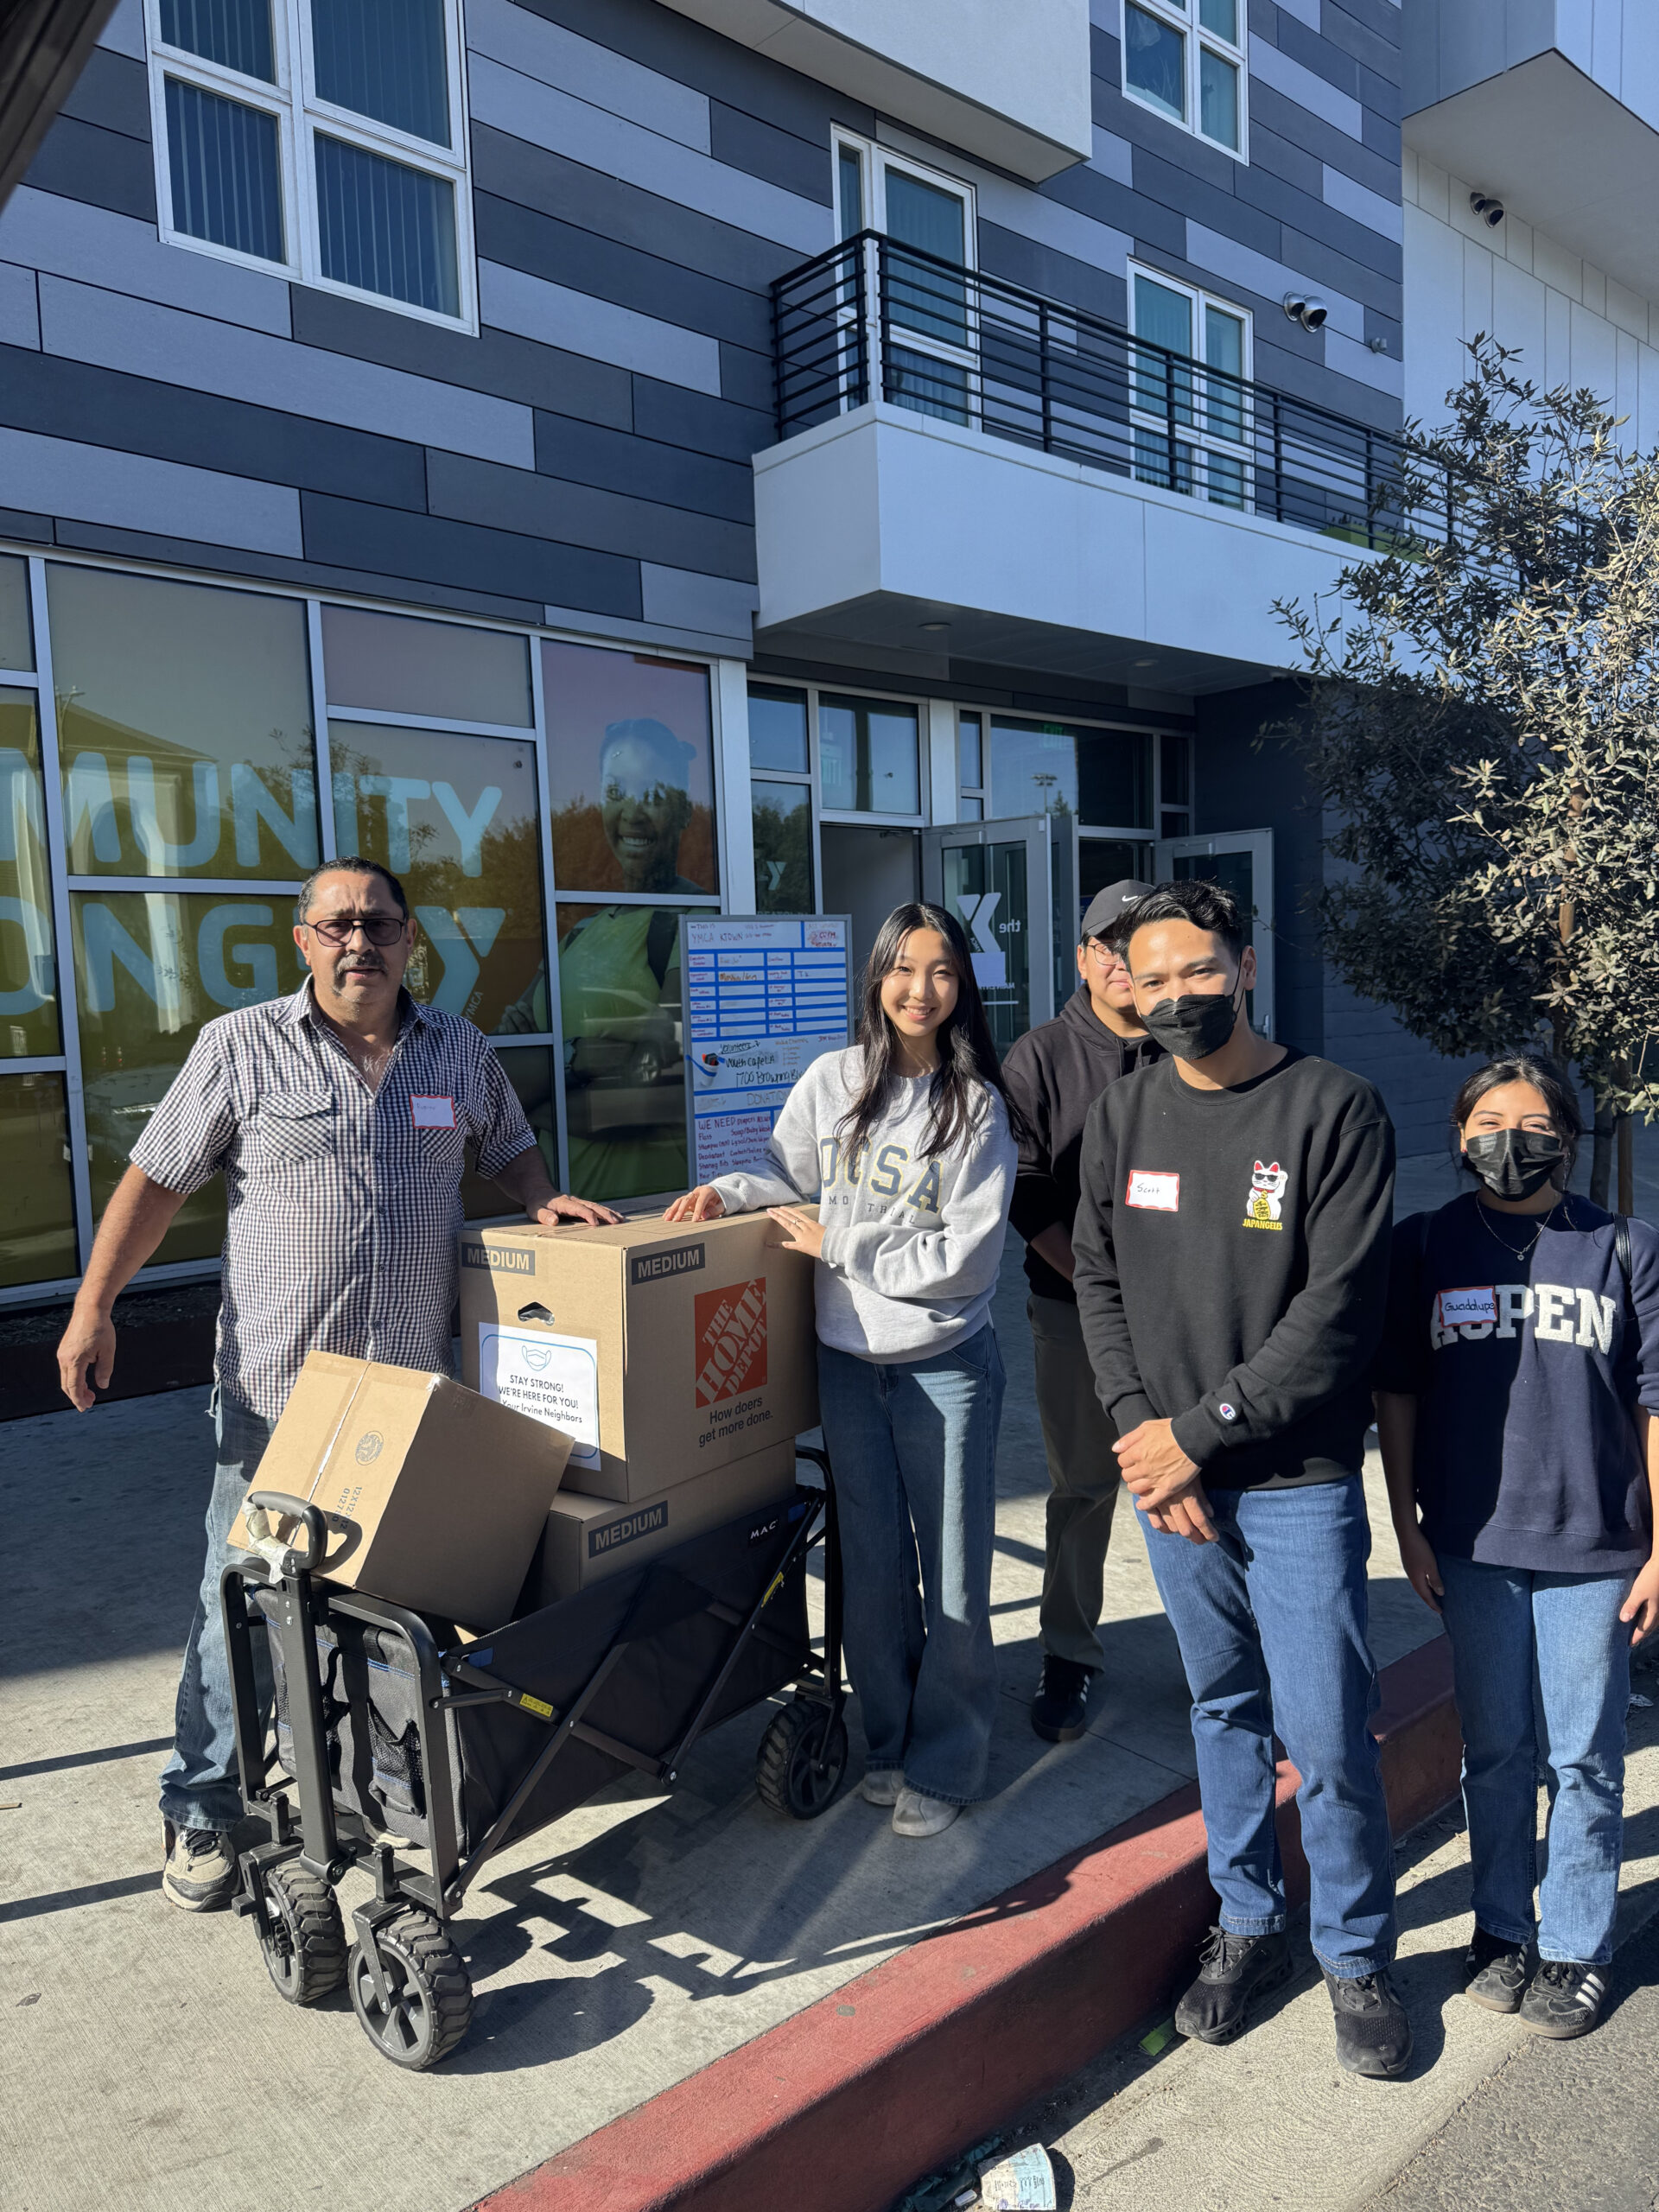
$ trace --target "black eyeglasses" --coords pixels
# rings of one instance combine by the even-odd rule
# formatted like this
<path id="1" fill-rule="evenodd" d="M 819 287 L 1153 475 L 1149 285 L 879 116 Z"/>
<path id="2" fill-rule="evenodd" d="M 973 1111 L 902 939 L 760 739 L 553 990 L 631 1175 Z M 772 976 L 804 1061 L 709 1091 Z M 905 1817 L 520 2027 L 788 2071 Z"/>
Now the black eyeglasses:
<path id="1" fill-rule="evenodd" d="M 334 916 L 305 924 L 323 944 L 334 948 L 346 947 L 355 931 L 360 931 L 369 944 L 379 947 L 389 947 L 402 937 L 407 925 L 404 918 L 378 912 L 367 914 Z"/>

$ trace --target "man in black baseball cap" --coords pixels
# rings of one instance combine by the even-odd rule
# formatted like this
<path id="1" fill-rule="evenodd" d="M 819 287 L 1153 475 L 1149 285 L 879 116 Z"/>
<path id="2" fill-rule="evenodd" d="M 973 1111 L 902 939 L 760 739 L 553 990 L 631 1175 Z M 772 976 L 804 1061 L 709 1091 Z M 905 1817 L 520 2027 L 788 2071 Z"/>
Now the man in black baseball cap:
<path id="1" fill-rule="evenodd" d="M 1097 1633 L 1104 1561 L 1119 1485 L 1113 1428 L 1099 1402 L 1072 1292 L 1071 1228 L 1079 1195 L 1078 1153 L 1088 1109 L 1107 1084 L 1160 1055 L 1135 1014 L 1132 984 L 1113 943 L 1116 932 L 1151 886 L 1125 879 L 1097 893 L 1084 914 L 1077 954 L 1079 988 L 1058 1016 L 1017 1039 L 1004 1061 L 1004 1079 L 1027 1123 L 1010 1219 L 1025 1241 L 1037 1395 L 1051 1481 L 1040 1618 L 1044 1673 L 1031 1711 L 1033 1729 L 1048 1741 L 1071 1741 L 1084 1733 L 1090 1680 L 1104 1665 Z"/>

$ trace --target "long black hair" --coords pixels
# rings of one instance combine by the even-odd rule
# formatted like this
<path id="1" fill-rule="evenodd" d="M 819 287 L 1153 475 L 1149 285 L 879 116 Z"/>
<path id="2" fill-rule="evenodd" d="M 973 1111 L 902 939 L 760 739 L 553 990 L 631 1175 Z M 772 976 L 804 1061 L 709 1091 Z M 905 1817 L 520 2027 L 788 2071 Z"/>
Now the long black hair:
<path id="1" fill-rule="evenodd" d="M 1497 1055 L 1467 1077 L 1459 1090 L 1452 1107 L 1452 1139 L 1460 1144 L 1461 1130 L 1482 1098 L 1492 1090 L 1517 1081 L 1530 1085 L 1543 1097 L 1554 1131 L 1564 1145 L 1564 1172 L 1559 1174 L 1562 1188 L 1571 1174 L 1583 1131 L 1582 1112 L 1572 1086 L 1553 1059 L 1540 1052 L 1521 1050 Z"/>
<path id="2" fill-rule="evenodd" d="M 853 1159 L 868 1144 L 890 1103 L 897 1082 L 894 1031 L 880 1003 L 881 985 L 897 964 L 906 937 L 919 929 L 937 932 L 945 944 L 958 982 L 957 1002 L 937 1033 L 940 1058 L 930 1089 L 931 1117 L 925 1141 L 927 1156 L 936 1157 L 971 1128 L 982 1109 L 974 1090 L 977 1084 L 1001 1098 L 1012 1128 L 1018 1131 L 1018 1116 L 1006 1090 L 965 934 L 957 918 L 931 902 L 908 901 L 893 910 L 879 931 L 865 969 L 857 1033 L 862 1053 L 862 1077 L 858 1092 L 836 1132 Z"/>

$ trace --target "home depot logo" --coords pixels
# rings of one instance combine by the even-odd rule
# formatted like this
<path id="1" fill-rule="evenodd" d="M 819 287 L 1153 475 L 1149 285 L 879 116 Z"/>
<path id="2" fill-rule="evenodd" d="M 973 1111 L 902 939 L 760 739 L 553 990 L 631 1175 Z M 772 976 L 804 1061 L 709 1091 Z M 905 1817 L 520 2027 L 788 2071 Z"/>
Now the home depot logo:
<path id="1" fill-rule="evenodd" d="M 763 1278 L 700 1294 L 694 1301 L 695 1348 L 697 1403 L 709 1406 L 765 1385 L 767 1378 L 767 1325 L 766 1281 Z"/>

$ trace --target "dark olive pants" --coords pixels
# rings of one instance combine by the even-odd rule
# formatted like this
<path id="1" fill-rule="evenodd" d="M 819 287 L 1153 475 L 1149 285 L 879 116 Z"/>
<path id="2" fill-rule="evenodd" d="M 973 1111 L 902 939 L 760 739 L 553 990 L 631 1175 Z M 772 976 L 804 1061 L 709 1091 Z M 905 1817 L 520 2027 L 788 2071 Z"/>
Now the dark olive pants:
<path id="1" fill-rule="evenodd" d="M 1104 1664 L 1096 1630 L 1102 1605 L 1103 1571 L 1121 1481 L 1112 1448 L 1116 1433 L 1099 1402 L 1075 1304 L 1032 1294 L 1027 1306 L 1033 1336 L 1036 1393 L 1051 1484 L 1046 1517 L 1046 1564 L 1039 1618 L 1043 1652 L 1098 1671 Z"/>

